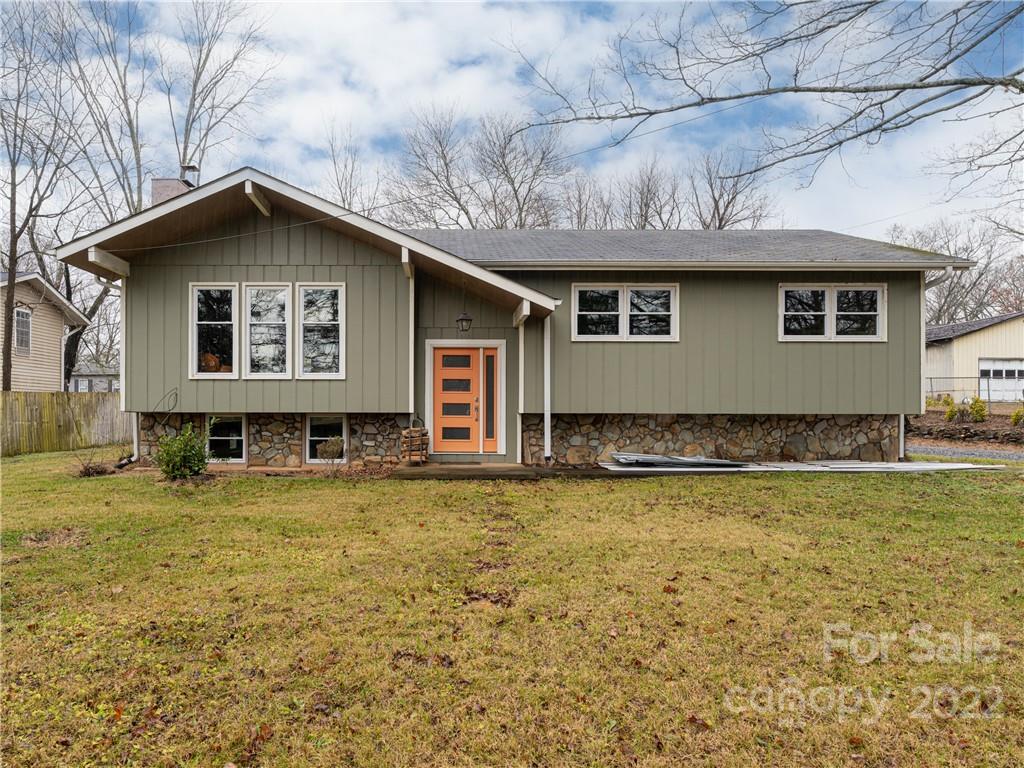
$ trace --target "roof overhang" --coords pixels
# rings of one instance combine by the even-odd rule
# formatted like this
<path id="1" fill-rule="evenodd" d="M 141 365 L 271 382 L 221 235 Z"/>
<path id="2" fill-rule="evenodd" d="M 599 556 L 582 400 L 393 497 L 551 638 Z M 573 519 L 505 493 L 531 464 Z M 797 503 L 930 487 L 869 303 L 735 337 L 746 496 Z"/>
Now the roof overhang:
<path id="1" fill-rule="evenodd" d="M 15 283 L 32 285 L 61 311 L 67 321 L 67 325 L 74 327 L 81 327 L 88 326 L 90 322 L 89 318 L 77 308 L 36 272 L 15 277 Z M 6 286 L 7 281 L 0 281 L 0 287 Z"/>
<path id="2" fill-rule="evenodd" d="M 227 218 L 248 212 L 255 205 L 265 217 L 277 205 L 305 219 L 356 237 L 402 259 L 410 273 L 416 268 L 467 288 L 494 302 L 512 308 L 528 300 L 535 315 L 544 316 L 555 310 L 558 300 L 395 229 L 254 169 L 243 168 L 56 248 L 56 258 L 106 279 L 116 280 L 129 275 L 132 258 L 142 253 L 189 244 L 189 236 L 209 230 Z M 258 230 L 248 234 L 225 235 L 225 239 L 255 235 L 268 230 Z"/>
<path id="3" fill-rule="evenodd" d="M 914 272 L 944 269 L 950 267 L 956 270 L 964 270 L 975 266 L 976 262 L 950 257 L 950 261 L 892 262 L 873 261 L 861 262 L 822 262 L 764 261 L 748 262 L 726 261 L 661 261 L 657 262 L 627 261 L 614 262 L 602 261 L 478 261 L 474 263 L 494 270 L 525 271 L 579 270 L 617 271 L 630 270 L 661 271 L 866 271 L 910 271 Z"/>

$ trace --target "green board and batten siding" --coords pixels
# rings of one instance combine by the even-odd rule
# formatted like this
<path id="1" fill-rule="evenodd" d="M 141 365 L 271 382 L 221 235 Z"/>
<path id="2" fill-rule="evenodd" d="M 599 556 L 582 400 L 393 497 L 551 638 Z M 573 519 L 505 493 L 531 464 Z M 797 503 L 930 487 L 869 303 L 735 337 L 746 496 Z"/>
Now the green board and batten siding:
<path id="1" fill-rule="evenodd" d="M 919 412 L 921 402 L 921 277 L 919 272 L 796 273 L 792 272 L 550 272 L 524 271 L 505 275 L 563 301 L 552 318 L 552 412 L 559 413 L 812 414 L 891 414 Z M 888 287 L 888 342 L 779 342 L 778 337 L 778 284 L 801 283 L 885 283 Z M 680 326 L 678 342 L 571 342 L 571 284 L 576 282 L 679 283 Z M 528 322 L 525 349 L 526 388 L 525 411 L 533 414 L 543 411 L 543 333 L 540 321 Z"/>
<path id="2" fill-rule="evenodd" d="M 315 224 L 302 225 L 303 220 L 282 212 L 266 219 L 255 212 L 228 222 L 221 227 L 188 240 L 214 239 L 207 243 L 178 245 L 133 256 L 126 290 L 126 411 L 165 411 L 211 413 L 407 412 L 409 404 L 409 285 L 398 259 L 371 246 Z M 238 282 L 262 282 L 342 282 L 346 283 L 345 380 L 245 380 L 193 380 L 189 378 L 189 282 Z M 250 236 L 216 239 L 241 234 Z"/>
<path id="3" fill-rule="evenodd" d="M 505 431 L 505 454 L 472 455 L 472 461 L 514 462 L 516 458 L 518 391 L 518 330 L 512 326 L 512 311 L 495 305 L 469 292 L 419 272 L 416 278 L 416 350 L 415 399 L 417 416 L 426 419 L 426 344 L 428 340 L 449 340 L 454 342 L 493 341 L 505 340 L 504 376 L 505 416 L 502 427 Z M 474 319 L 469 333 L 459 334 L 455 326 L 455 319 L 465 309 Z M 466 461 L 468 457 L 463 454 L 437 455 L 439 461 Z"/>

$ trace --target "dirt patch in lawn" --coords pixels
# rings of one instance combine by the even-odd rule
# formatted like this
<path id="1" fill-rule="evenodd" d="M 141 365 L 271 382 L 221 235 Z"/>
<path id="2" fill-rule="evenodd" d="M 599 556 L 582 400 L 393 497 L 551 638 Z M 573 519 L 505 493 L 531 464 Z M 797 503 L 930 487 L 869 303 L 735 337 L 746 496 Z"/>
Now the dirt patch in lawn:
<path id="1" fill-rule="evenodd" d="M 80 528 L 67 527 L 56 529 L 39 531 L 23 536 L 20 541 L 23 546 L 31 548 L 78 548 L 86 544 L 86 531 Z"/>

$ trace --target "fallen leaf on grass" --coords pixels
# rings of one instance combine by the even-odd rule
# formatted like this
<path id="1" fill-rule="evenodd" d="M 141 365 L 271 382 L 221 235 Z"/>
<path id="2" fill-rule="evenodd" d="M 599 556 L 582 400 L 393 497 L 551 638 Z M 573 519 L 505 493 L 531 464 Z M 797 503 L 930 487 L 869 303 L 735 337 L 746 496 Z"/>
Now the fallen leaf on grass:
<path id="1" fill-rule="evenodd" d="M 663 585 L 662 591 L 667 594 L 673 594 L 678 592 L 678 588 L 670 584 Z"/>
<path id="2" fill-rule="evenodd" d="M 706 731 L 711 729 L 711 726 L 709 722 L 695 713 L 690 713 L 687 717 L 687 722 L 700 730 Z"/>

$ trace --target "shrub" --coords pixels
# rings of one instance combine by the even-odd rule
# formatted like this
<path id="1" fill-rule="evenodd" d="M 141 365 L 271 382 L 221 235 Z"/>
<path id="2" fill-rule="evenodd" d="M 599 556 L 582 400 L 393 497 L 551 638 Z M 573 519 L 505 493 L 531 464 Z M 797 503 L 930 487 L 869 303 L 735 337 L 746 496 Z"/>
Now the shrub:
<path id="1" fill-rule="evenodd" d="M 336 477 L 340 472 L 344 458 L 344 442 L 342 438 L 335 436 L 321 443 L 317 447 L 317 458 L 327 463 L 326 475 L 330 477 Z"/>
<path id="2" fill-rule="evenodd" d="M 944 407 L 948 408 L 950 406 L 955 404 L 952 397 L 949 393 L 945 393 L 937 397 L 930 396 L 926 397 L 926 407 Z"/>
<path id="3" fill-rule="evenodd" d="M 1022 407 L 1017 409 L 1012 413 L 1011 418 L 1011 424 L 1016 427 L 1024 426 L 1024 407 Z"/>
<path id="4" fill-rule="evenodd" d="M 948 422 L 956 422 L 961 421 L 960 416 L 960 409 L 956 405 L 951 403 L 947 407 L 944 418 Z"/>
<path id="5" fill-rule="evenodd" d="M 969 407 L 970 420 L 974 422 L 982 422 L 986 420 L 988 416 L 988 411 L 987 404 L 979 396 L 974 396 L 971 401 Z"/>
<path id="6" fill-rule="evenodd" d="M 196 432 L 191 423 L 186 423 L 177 436 L 164 435 L 160 438 L 155 459 L 157 465 L 167 479 L 174 480 L 184 479 L 200 475 L 206 471 L 209 459 L 207 451 L 205 434 Z"/>

